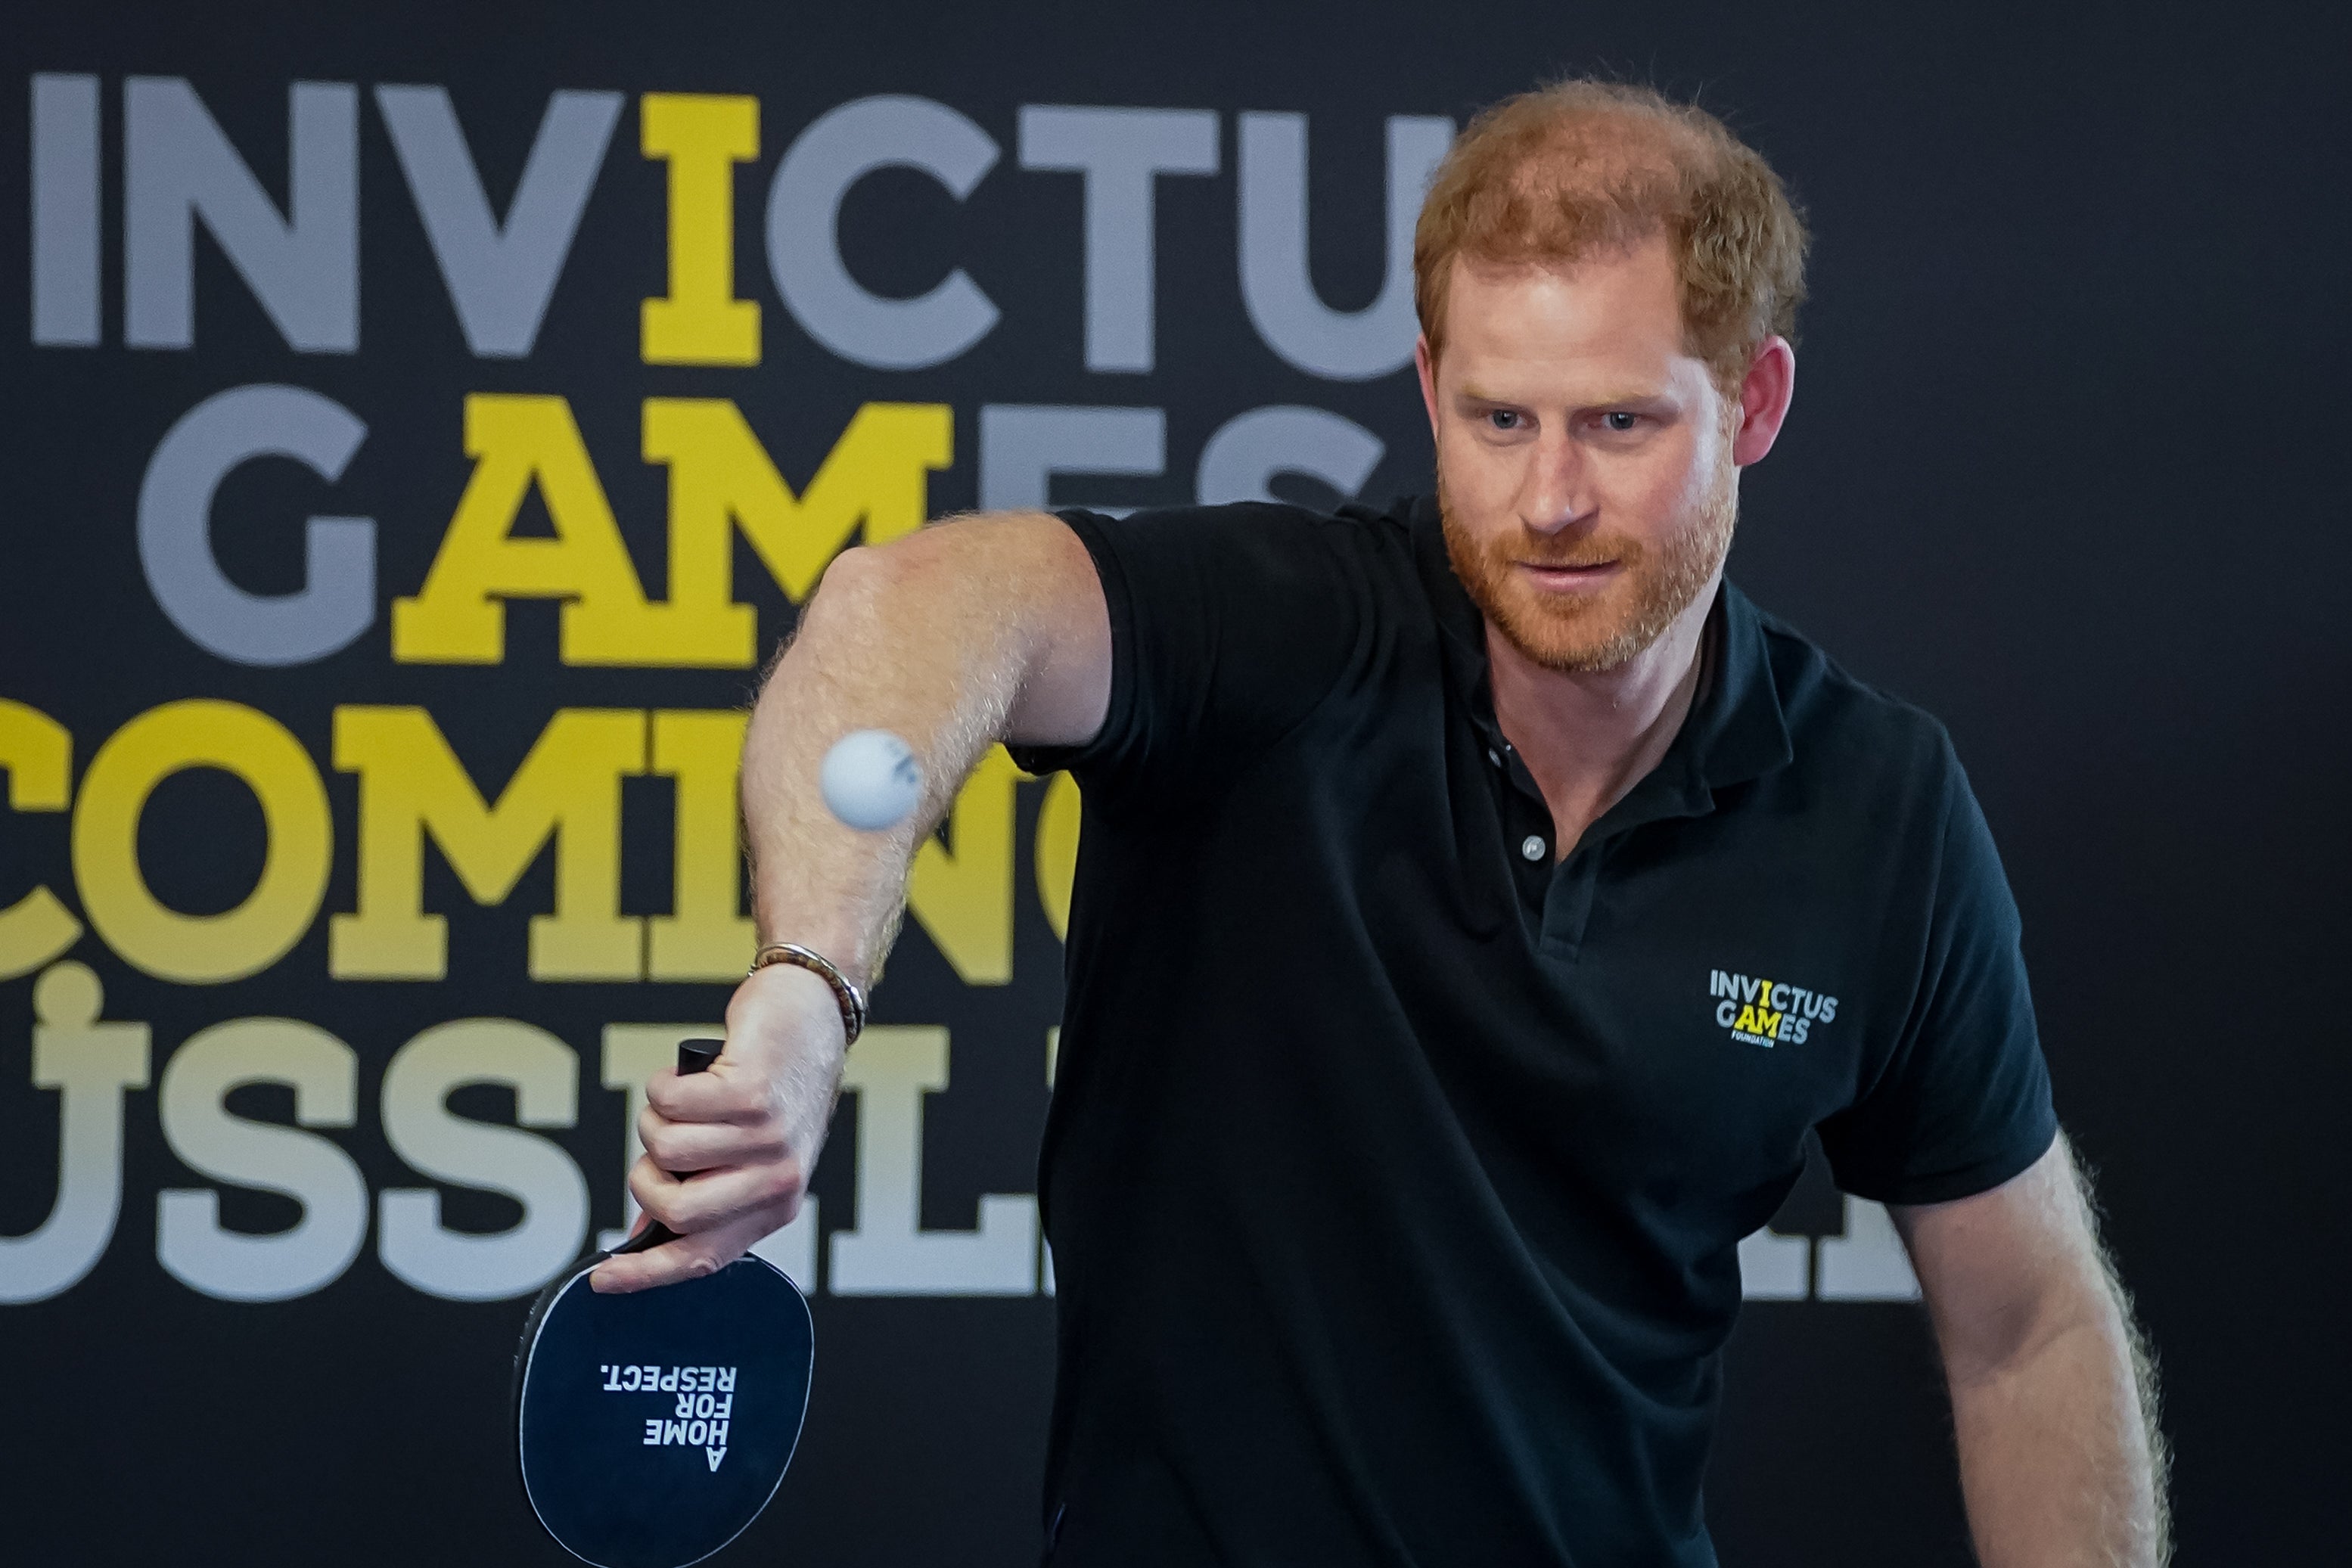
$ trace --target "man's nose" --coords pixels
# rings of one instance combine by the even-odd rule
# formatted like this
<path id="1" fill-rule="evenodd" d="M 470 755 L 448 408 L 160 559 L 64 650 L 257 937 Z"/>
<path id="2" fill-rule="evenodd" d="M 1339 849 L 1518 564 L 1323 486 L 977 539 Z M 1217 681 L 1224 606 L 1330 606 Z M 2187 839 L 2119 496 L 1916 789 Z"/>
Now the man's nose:
<path id="1" fill-rule="evenodd" d="M 1538 533 L 1557 534 L 1589 520 L 1597 509 L 1597 498 L 1591 493 L 1591 473 L 1581 447 L 1564 431 L 1557 428 L 1541 432 L 1524 477 L 1518 509 L 1522 524 Z"/>

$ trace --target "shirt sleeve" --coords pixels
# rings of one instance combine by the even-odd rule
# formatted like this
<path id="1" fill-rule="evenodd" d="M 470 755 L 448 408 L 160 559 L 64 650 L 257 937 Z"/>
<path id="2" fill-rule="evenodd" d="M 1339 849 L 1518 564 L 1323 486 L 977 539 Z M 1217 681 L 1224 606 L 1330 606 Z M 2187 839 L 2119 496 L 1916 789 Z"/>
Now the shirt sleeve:
<path id="1" fill-rule="evenodd" d="M 1091 741 L 1070 747 L 1013 747 L 1015 761 L 1033 773 L 1066 768 L 1096 800 L 1138 792 L 1175 795 L 1230 775 L 1300 724 L 1338 686 L 1362 652 L 1372 622 L 1373 575 L 1365 523 L 1280 505 L 1241 503 L 1215 507 L 1151 509 L 1116 518 L 1079 509 L 1058 513 L 1087 548 L 1100 578 L 1112 636 L 1112 683 L 1105 723 Z"/>
<path id="2" fill-rule="evenodd" d="M 1942 1202 L 1990 1190 L 2026 1169 L 2051 1146 L 2058 1129 L 2021 953 L 2020 917 L 1984 817 L 1946 743 L 1947 789 L 1940 852 L 1918 987 L 1900 1036 L 1874 1082 L 1850 1105 L 1820 1124 L 1822 1145 L 1840 1187 L 1889 1205 Z"/>

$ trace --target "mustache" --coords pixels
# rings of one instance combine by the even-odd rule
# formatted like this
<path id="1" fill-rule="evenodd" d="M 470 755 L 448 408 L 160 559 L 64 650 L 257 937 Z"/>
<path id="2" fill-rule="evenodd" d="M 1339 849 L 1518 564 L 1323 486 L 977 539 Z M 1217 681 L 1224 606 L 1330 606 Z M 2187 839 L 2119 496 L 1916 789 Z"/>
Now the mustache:
<path id="1" fill-rule="evenodd" d="M 1637 541 L 1610 537 L 1589 537 L 1570 540 L 1524 530 L 1518 537 L 1493 540 L 1486 549 L 1490 559 L 1545 568 L 1586 568 L 1614 564 L 1635 564 L 1643 553 Z"/>
<path id="2" fill-rule="evenodd" d="M 1496 569 L 1517 564 L 1550 568 L 1587 568 L 1612 564 L 1638 568 L 1648 553 L 1641 542 L 1610 531 L 1576 531 L 1567 535 L 1545 533 L 1522 525 L 1517 534 L 1478 539 L 1470 545 L 1477 557 Z M 1437 501 L 1449 535 L 1468 541 L 1470 537 L 1458 528 L 1442 468 L 1437 476 Z"/>

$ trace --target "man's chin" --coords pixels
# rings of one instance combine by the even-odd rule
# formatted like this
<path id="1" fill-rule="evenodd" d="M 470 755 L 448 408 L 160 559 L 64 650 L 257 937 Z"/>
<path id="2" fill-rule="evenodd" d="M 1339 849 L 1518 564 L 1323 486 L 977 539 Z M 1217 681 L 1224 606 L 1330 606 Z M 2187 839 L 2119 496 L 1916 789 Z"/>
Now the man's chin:
<path id="1" fill-rule="evenodd" d="M 1514 649 L 1534 664 L 1563 674 L 1601 674 L 1618 668 L 1643 653 L 1657 634 L 1643 637 L 1620 615 L 1579 615 L 1572 620 L 1538 609 L 1513 605 L 1505 614 L 1487 617 Z"/>

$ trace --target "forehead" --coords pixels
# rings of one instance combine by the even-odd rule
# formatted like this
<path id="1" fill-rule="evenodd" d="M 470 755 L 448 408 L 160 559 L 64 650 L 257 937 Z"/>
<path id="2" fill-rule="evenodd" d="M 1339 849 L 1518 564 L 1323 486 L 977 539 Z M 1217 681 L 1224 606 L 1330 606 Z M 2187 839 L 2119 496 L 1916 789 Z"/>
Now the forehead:
<path id="1" fill-rule="evenodd" d="M 1673 253 L 1660 237 L 1629 248 L 1603 252 L 1568 267 L 1480 265 L 1457 257 L 1449 279 L 1441 370 L 1449 381 L 1510 382 L 1601 374 L 1660 382 L 1680 379 L 1687 367 L 1704 368 L 1686 350 Z"/>

